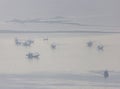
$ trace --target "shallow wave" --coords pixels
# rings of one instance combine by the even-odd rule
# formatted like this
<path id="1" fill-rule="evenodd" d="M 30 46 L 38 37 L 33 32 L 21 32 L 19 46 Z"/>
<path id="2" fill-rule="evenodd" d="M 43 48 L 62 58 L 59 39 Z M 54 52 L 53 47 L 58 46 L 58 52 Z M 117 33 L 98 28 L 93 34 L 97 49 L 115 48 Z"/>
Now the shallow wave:
<path id="1" fill-rule="evenodd" d="M 117 75 L 117 77 L 114 76 L 110 78 L 107 80 L 106 80 L 101 76 L 91 75 L 90 73 L 86 74 L 82 74 L 68 73 L 46 73 L 40 72 L 42 73 L 22 74 L 0 74 L 1 84 L 0 83 L 0 88 L 4 87 L 5 89 L 7 88 L 18 89 L 16 88 L 29 89 L 43 89 L 44 86 L 45 89 L 49 88 L 47 89 L 54 89 L 53 87 L 61 88 L 60 87 L 62 88 L 60 89 L 66 89 L 72 87 L 83 87 L 83 88 L 88 86 L 93 87 L 120 87 L 120 75 Z M 79 88 L 75 88 L 73 89 L 77 89 Z M 88 89 L 90 88 L 86 88 L 84 89 Z M 64 88 L 65 87 L 67 88 Z"/>

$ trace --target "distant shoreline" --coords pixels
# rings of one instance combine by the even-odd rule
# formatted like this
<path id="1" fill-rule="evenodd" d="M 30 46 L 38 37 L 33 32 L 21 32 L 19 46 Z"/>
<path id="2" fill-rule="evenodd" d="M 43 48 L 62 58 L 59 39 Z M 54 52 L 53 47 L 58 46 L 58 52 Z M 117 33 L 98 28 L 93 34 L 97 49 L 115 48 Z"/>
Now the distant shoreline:
<path id="1" fill-rule="evenodd" d="M 119 34 L 120 32 L 116 32 L 108 31 L 77 31 L 79 30 L 73 31 L 26 31 L 20 30 L 22 31 L 18 30 L 20 31 L 12 30 L 0 30 L 0 33 L 115 33 Z"/>

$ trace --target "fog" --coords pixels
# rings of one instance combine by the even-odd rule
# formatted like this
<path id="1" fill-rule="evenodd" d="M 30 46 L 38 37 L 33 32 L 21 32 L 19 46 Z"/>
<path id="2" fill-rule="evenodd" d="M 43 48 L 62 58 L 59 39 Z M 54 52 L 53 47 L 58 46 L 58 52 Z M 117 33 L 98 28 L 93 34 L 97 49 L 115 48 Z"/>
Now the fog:
<path id="1" fill-rule="evenodd" d="M 120 4 L 119 6 L 120 0 L 0 0 L 0 81 L 0 88 L 3 89 L 65 89 L 115 89 L 119 89 L 120 85 L 120 67 L 119 63 L 120 54 L 120 41 L 119 43 L 120 35 Z"/>
<path id="2" fill-rule="evenodd" d="M 119 9 L 120 7 L 119 5 L 120 1 L 118 0 L 43 0 L 45 1 L 41 0 L 0 0 L 0 20 L 3 21 L 10 20 L 15 18 L 20 19 L 26 19 L 51 17 L 58 16 L 71 17 L 75 17 L 80 18 L 82 23 L 104 25 L 102 24 L 107 25 L 119 26 L 120 20 L 120 13 Z"/>

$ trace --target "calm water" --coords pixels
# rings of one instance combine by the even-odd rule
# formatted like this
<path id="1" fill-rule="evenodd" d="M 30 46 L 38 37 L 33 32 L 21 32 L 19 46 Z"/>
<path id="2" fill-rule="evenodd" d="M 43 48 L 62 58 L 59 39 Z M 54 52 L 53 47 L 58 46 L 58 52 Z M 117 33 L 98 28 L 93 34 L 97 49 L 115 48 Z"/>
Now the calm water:
<path id="1" fill-rule="evenodd" d="M 119 77 L 120 77 L 119 70 L 120 67 L 119 62 L 120 54 L 119 56 L 120 47 L 120 43 L 118 40 L 120 39 L 120 35 L 118 34 L 68 34 L 53 34 L 55 35 L 49 34 L 1 34 L 0 37 L 0 55 L 1 53 L 0 60 L 0 77 L 1 81 L 0 87 L 3 89 L 119 89 L 120 82 Z M 15 44 L 15 40 L 16 36 L 19 40 L 25 40 L 29 39 L 34 40 L 34 42 L 30 47 L 18 46 Z M 30 52 L 36 52 L 40 53 L 40 58 L 31 60 L 26 57 L 26 54 Z M 106 69 L 110 71 L 110 75 L 109 79 L 105 80 L 102 73 L 98 72 L 101 71 L 107 70 Z M 98 50 L 97 47 L 100 43 L 104 45 L 104 50 Z M 91 47 L 87 47 L 87 42 L 89 41 L 93 41 L 93 46 Z M 52 42 L 56 44 L 56 49 L 52 49 L 51 46 Z M 49 40 L 44 40 L 42 39 L 47 36 Z M 96 71 L 94 72 L 89 72 L 91 71 Z"/>

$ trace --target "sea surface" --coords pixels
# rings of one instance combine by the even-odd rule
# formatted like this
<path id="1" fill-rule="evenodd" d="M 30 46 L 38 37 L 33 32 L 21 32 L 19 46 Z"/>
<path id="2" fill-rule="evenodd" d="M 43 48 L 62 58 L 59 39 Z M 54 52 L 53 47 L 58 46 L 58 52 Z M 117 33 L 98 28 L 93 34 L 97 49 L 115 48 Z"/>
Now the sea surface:
<path id="1" fill-rule="evenodd" d="M 44 18 L 22 19 L 10 19 L 0 23 L 0 89 L 119 89 L 120 87 L 120 40 L 119 42 L 120 36 L 120 27 L 116 25 L 104 24 L 105 23 L 100 24 L 96 23 L 85 23 L 79 18 L 63 17 L 57 16 L 59 17 L 48 18 Z M 39 58 L 31 58 L 27 56 L 30 52 L 34 55 L 39 54 Z M 104 75 L 104 71 L 108 71 L 109 76 L 105 80 Z M 28 42 L 28 40 L 34 42 L 29 46 L 24 42 Z M 92 45 L 87 45 L 90 43 Z"/>
<path id="2" fill-rule="evenodd" d="M 0 33 L 0 84 L 0 88 L 3 89 L 119 89 L 120 87 L 120 54 L 119 56 L 120 50 L 120 44 L 119 40 L 120 38 L 120 34 L 118 33 L 101 33 L 97 32 L 99 33 Z M 21 41 L 31 40 L 35 42 L 29 46 L 18 45 L 15 43 L 15 39 L 19 39 L 17 40 Z M 37 60 L 36 58 L 30 59 L 25 55 L 32 51 L 32 53 L 36 52 L 40 54 L 39 58 Z M 107 69 L 109 73 L 109 77 L 105 80 L 103 73 Z M 96 47 L 99 45 L 103 45 L 105 47 L 101 50 L 100 50 Z M 90 41 L 94 42 L 92 43 L 94 44 L 90 47 L 86 44 Z M 52 48 L 50 44 L 56 44 L 56 48 Z"/>

